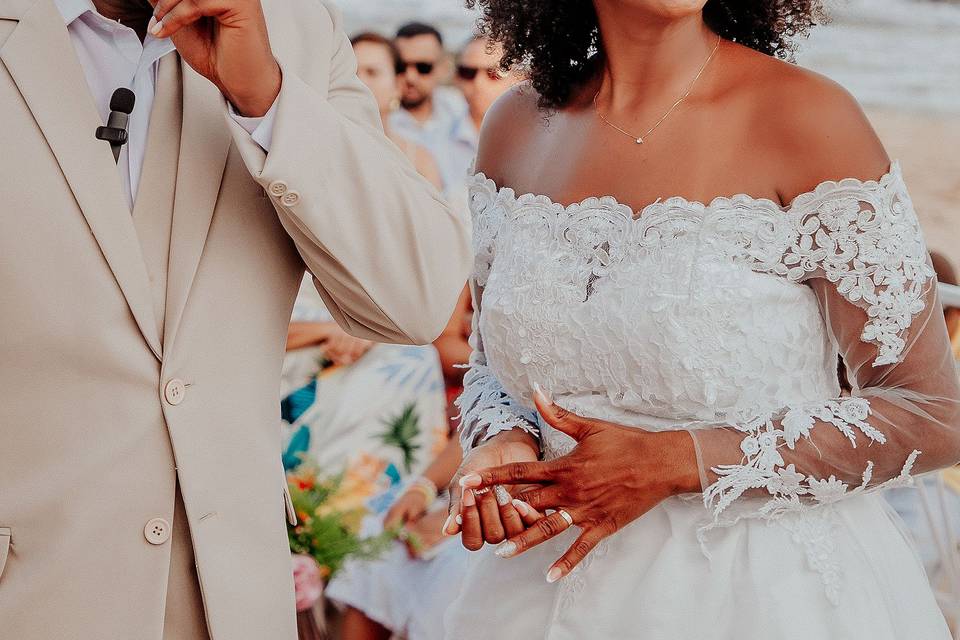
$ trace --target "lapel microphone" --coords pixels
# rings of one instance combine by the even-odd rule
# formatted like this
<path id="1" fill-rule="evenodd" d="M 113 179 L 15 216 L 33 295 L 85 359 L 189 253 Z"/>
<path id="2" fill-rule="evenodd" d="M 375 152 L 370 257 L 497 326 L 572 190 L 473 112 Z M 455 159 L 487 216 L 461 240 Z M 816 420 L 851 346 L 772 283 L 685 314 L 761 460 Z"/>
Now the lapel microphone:
<path id="1" fill-rule="evenodd" d="M 122 145 L 126 143 L 128 138 L 127 128 L 130 114 L 134 108 L 135 100 L 135 94 L 127 88 L 117 88 L 112 95 L 110 103 L 110 112 L 106 126 L 97 127 L 95 134 L 95 138 L 109 142 L 116 162 L 120 161 L 119 156 Z"/>

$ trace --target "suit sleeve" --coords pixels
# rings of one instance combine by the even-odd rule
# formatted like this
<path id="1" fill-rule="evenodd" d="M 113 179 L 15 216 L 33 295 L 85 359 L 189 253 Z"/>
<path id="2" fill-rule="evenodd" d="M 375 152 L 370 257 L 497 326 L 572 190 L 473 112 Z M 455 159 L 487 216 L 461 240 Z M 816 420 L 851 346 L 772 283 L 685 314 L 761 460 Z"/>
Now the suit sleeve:
<path id="1" fill-rule="evenodd" d="M 268 153 L 234 119 L 227 117 L 235 142 L 251 175 L 266 191 L 284 227 L 293 240 L 331 314 L 345 330 L 355 336 L 387 342 L 425 344 L 436 338 L 443 330 L 467 278 L 470 265 L 469 242 L 465 222 L 451 211 L 434 188 L 418 174 L 404 154 L 385 138 L 375 102 L 356 75 L 356 60 L 334 10 L 328 10 L 333 24 L 329 78 L 302 78 L 295 67 L 280 60 L 283 76 Z"/>

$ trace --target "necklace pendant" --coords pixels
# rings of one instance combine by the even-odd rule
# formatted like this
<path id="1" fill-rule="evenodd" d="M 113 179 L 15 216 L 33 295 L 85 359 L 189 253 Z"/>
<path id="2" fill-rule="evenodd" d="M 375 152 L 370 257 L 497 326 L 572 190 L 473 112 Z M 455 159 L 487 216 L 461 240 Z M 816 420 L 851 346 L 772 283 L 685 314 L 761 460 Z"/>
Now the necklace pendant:
<path id="1" fill-rule="evenodd" d="M 643 138 L 637 138 L 635 142 L 639 145 L 639 144 L 643 144 L 644 142 Z"/>

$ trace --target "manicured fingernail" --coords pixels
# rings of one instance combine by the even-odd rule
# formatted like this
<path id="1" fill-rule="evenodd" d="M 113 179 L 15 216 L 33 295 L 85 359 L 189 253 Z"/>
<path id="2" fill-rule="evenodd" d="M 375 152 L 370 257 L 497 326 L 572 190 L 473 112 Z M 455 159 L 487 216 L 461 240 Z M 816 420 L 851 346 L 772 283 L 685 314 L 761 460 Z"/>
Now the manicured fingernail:
<path id="1" fill-rule="evenodd" d="M 455 522 L 458 523 L 456 524 L 462 526 L 462 515 L 458 514 L 455 518 Z"/>
<path id="2" fill-rule="evenodd" d="M 495 485 L 493 489 L 498 506 L 505 506 L 511 502 L 511 496 L 503 486 L 499 485 Z"/>
<path id="3" fill-rule="evenodd" d="M 475 497 L 473 491 L 469 489 L 465 489 L 463 493 L 462 501 L 463 507 L 471 507 L 475 506 L 476 502 Z"/>
<path id="4" fill-rule="evenodd" d="M 546 582 L 551 584 L 555 582 L 560 578 L 562 573 L 560 568 L 556 567 L 552 567 L 546 575 Z"/>
<path id="5" fill-rule="evenodd" d="M 454 514 L 450 513 L 448 516 L 443 525 L 441 529 L 442 534 L 447 535 L 451 535 L 454 533 L 450 529 L 452 524 L 454 520 Z"/>
<path id="6" fill-rule="evenodd" d="M 531 508 L 524 502 L 518 499 L 513 499 L 512 503 L 514 507 L 518 512 L 522 516 L 527 516 Z"/>
<path id="7" fill-rule="evenodd" d="M 162 20 L 158 21 L 155 17 L 151 17 L 150 21 L 148 24 L 148 30 L 151 34 L 155 36 L 159 34 L 163 27 Z"/>
<path id="8" fill-rule="evenodd" d="M 468 474 L 460 479 L 459 483 L 461 487 L 478 487 L 482 482 L 481 477 L 477 474 Z"/>
<path id="9" fill-rule="evenodd" d="M 539 384 L 535 382 L 533 386 L 536 394 L 546 403 L 551 404 L 552 400 L 547 393 L 543 390 Z"/>
<path id="10" fill-rule="evenodd" d="M 507 558 L 513 556 L 517 550 L 517 545 L 513 542 L 508 540 L 503 542 L 495 548 L 495 554 L 501 558 Z"/>

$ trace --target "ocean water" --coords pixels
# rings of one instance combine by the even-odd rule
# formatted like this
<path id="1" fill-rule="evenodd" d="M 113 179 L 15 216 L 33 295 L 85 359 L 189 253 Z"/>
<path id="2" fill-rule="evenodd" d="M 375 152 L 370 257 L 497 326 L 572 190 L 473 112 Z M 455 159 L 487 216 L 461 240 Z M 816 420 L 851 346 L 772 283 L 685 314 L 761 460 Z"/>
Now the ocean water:
<path id="1" fill-rule="evenodd" d="M 817 29 L 802 45 L 798 59 L 800 63 L 825 74 L 843 84 L 865 105 L 945 113 L 960 113 L 960 3 L 926 0 L 828 0 L 828 6 L 834 19 L 831 24 Z M 388 36 L 403 22 L 414 19 L 434 23 L 444 34 L 449 48 L 456 49 L 471 36 L 477 14 L 464 8 L 461 0 L 336 0 L 343 11 L 348 32 L 371 28 Z"/>

